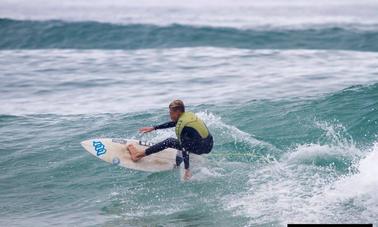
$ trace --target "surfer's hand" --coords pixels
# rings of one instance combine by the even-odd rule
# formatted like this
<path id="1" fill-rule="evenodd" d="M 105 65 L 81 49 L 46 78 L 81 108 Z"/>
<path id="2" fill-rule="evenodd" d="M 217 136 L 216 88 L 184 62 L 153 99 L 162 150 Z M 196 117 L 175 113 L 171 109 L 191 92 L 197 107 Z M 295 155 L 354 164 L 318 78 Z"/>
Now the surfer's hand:
<path id="1" fill-rule="evenodd" d="M 142 127 L 144 128 L 140 128 L 139 130 L 141 133 L 145 133 L 150 132 L 154 130 L 154 127 Z"/>
<path id="2" fill-rule="evenodd" d="M 184 177 L 184 180 L 189 180 L 192 176 L 192 174 L 189 169 L 185 169 L 184 175 L 183 179 Z"/>

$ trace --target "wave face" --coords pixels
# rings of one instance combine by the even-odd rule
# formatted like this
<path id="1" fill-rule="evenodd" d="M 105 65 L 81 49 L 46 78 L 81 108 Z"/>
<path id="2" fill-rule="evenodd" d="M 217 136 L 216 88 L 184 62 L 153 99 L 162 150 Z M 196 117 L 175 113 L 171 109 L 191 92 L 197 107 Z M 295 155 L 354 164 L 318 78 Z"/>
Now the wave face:
<path id="1" fill-rule="evenodd" d="M 0 49 L 49 49 L 53 48 L 62 49 L 136 49 L 194 47 L 212 47 L 254 49 L 319 49 L 342 50 L 371 51 L 378 51 L 378 45 L 376 41 L 378 37 L 378 29 L 356 29 L 357 25 L 346 27 L 333 26 L 329 27 L 294 29 L 283 28 L 279 29 L 245 29 L 226 27 L 197 26 L 176 24 L 163 26 L 150 24 L 115 24 L 95 22 L 38 21 L 22 21 L 7 19 L 0 19 Z"/>
<path id="2" fill-rule="evenodd" d="M 137 132 L 138 127 L 167 121 L 166 108 L 137 113 L 63 115 L 50 114 L 18 115 L 0 115 L 2 145 L 2 153 L 0 161 L 2 172 L 0 194 L 3 209 L 0 223 L 5 226 L 13 224 L 24 226 L 31 222 L 41 225 L 75 225 L 84 226 L 97 224 L 111 226 L 123 225 L 184 224 L 189 222 L 198 225 L 215 226 L 220 224 L 230 226 L 266 224 L 284 227 L 288 222 L 339 223 L 371 222 L 376 224 L 378 211 L 376 191 L 378 183 L 374 174 L 378 171 L 377 164 L 378 84 L 367 86 L 357 86 L 319 98 L 303 101 L 253 101 L 241 104 L 189 106 L 192 110 L 206 122 L 215 139 L 214 151 L 207 157 L 208 163 L 195 168 L 192 182 L 180 183 L 180 171 L 149 174 L 111 166 L 92 157 L 81 148 L 79 142 L 87 138 L 106 137 L 140 138 Z M 141 139 L 156 142 L 175 134 L 173 130 L 161 130 L 145 136 Z"/>

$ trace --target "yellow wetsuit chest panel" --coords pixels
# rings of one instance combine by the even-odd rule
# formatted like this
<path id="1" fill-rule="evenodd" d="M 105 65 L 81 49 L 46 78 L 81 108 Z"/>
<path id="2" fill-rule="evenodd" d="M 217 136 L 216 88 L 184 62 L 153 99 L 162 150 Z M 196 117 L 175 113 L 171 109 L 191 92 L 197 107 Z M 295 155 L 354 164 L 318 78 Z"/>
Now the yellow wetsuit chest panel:
<path id="1" fill-rule="evenodd" d="M 182 131 L 184 127 L 190 127 L 196 130 L 202 138 L 204 138 L 208 137 L 209 133 L 209 132 L 206 126 L 203 121 L 194 114 L 195 113 L 189 112 L 184 112 L 177 121 L 175 130 L 177 137 L 181 143 L 181 139 L 180 139 Z"/>

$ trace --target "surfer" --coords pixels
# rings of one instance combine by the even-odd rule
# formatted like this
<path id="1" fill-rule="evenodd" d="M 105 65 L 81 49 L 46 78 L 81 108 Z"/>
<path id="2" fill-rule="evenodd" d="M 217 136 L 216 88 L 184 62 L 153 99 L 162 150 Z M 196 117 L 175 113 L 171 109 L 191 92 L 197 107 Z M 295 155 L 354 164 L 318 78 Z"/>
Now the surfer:
<path id="1" fill-rule="evenodd" d="M 180 100 L 175 100 L 169 104 L 169 113 L 172 121 L 159 125 L 151 127 L 144 127 L 139 129 L 140 132 L 145 133 L 160 129 L 175 127 L 175 130 L 177 138 L 168 138 L 161 142 L 151 146 L 144 150 L 140 150 L 131 144 L 127 146 L 133 161 L 137 161 L 142 158 L 149 155 L 163 150 L 167 148 L 173 148 L 182 152 L 182 158 L 179 154 L 176 158 L 176 163 L 178 167 L 184 161 L 185 172 L 184 179 L 188 179 L 191 177 L 191 173 L 189 169 L 189 153 L 193 153 L 198 155 L 208 153 L 210 152 L 213 146 L 213 138 L 203 121 L 192 112 L 185 112 L 185 108 L 184 103 Z"/>

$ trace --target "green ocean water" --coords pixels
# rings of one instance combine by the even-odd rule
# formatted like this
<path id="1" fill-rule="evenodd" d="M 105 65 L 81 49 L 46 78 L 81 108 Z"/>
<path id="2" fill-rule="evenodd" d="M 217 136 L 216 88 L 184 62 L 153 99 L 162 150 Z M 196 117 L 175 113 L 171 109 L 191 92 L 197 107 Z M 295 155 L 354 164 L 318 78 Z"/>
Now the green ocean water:
<path id="1" fill-rule="evenodd" d="M 244 1 L 233 2 L 225 1 L 200 7 L 167 1 L 157 6 L 147 1 L 140 3 L 68 1 L 61 5 L 42 0 L 28 1 L 5 2 L 0 9 L 0 169 L 0 226 L 284 226 L 288 223 L 378 223 L 378 166 L 378 103 L 377 4 L 372 1 L 336 1 L 331 4 L 319 4 L 297 1 L 293 3 L 282 1 L 257 4 Z M 201 165 L 193 167 L 193 178 L 186 182 L 181 180 L 182 170 L 154 173 L 140 172 L 105 163 L 86 152 L 79 143 L 83 140 L 102 137 L 133 138 L 156 142 L 175 135 L 173 129 L 161 130 L 142 136 L 137 132 L 140 127 L 154 125 L 168 121 L 168 103 L 174 99 L 182 99 L 189 110 L 195 112 L 206 123 L 214 138 L 214 148 Z"/>
<path id="2" fill-rule="evenodd" d="M 127 225 L 209 225 L 234 226 L 256 224 L 265 226 L 282 224 L 288 222 L 376 222 L 376 194 L 368 188 L 376 186 L 376 178 L 368 175 L 377 171 L 376 166 L 377 103 L 378 89 L 377 84 L 372 85 L 352 87 L 329 95 L 309 100 L 263 101 L 259 100 L 233 105 L 201 105 L 188 107 L 205 120 L 216 139 L 214 150 L 207 158 L 207 163 L 195 171 L 192 181 L 184 183 L 180 181 L 180 172 L 144 173 L 109 165 L 92 157 L 81 148 L 79 142 L 87 138 L 100 137 L 113 137 L 138 138 L 137 128 L 143 125 L 149 125 L 166 120 L 166 109 L 126 114 L 87 114 L 71 115 L 37 114 L 19 116 L 1 115 L 2 156 L 1 161 L 1 195 L 2 225 L 27 225 L 31 222 L 37 225 L 104 225 L 108 226 Z M 169 130 L 150 134 L 146 140 L 157 141 L 175 133 Z M 345 185 L 337 186 L 340 182 L 353 180 L 356 175 L 360 175 L 354 193 Z M 367 173 L 360 172 L 360 168 L 369 168 Z M 366 167 L 359 164 L 363 161 L 367 162 Z M 335 191 L 341 193 L 334 196 Z"/>

